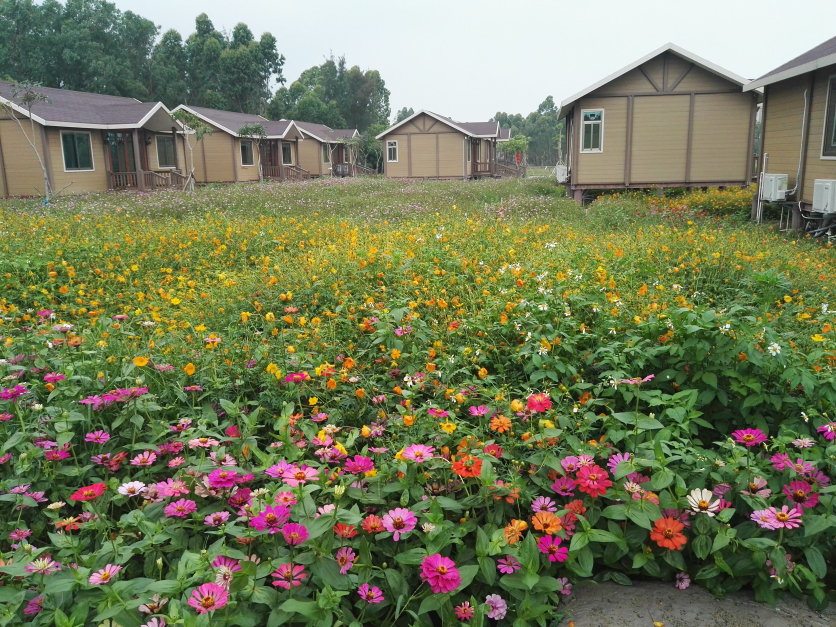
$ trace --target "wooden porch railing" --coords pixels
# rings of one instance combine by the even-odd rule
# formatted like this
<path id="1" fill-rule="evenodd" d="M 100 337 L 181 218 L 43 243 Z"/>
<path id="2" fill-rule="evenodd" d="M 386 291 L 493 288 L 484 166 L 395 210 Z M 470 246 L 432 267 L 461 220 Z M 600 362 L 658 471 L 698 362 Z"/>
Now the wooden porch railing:
<path id="1" fill-rule="evenodd" d="M 296 180 L 302 180 L 310 177 L 309 171 L 294 165 L 263 165 L 262 170 L 263 176 L 268 179 L 285 180 L 289 179 Z"/>
<path id="2" fill-rule="evenodd" d="M 285 178 L 293 180 L 302 180 L 306 179 L 310 177 L 310 172 L 307 170 L 297 166 L 293 165 L 284 166 L 285 170 Z"/>
<path id="3" fill-rule="evenodd" d="M 358 175 L 375 176 L 379 173 L 374 169 L 359 165 L 355 165 L 354 168 L 355 172 L 355 176 Z"/>
<path id="4" fill-rule="evenodd" d="M 113 190 L 132 188 L 138 187 L 137 177 L 137 173 L 108 172 L 108 181 L 109 189 L 115 189 Z"/>
<path id="5" fill-rule="evenodd" d="M 182 188 L 185 184 L 188 177 L 175 170 L 167 170 L 159 172 L 149 171 L 142 171 L 142 181 L 146 190 L 174 188 Z M 107 172 L 109 188 L 114 190 L 138 188 L 138 173 L 134 172 Z"/>
<path id="6" fill-rule="evenodd" d="M 490 174 L 491 170 L 491 162 L 476 162 L 472 164 L 471 171 L 472 175 L 485 175 Z"/>
<path id="7" fill-rule="evenodd" d="M 496 174 L 507 177 L 520 177 L 524 176 L 525 172 L 524 168 L 512 167 L 504 164 L 498 163 L 496 165 Z"/>

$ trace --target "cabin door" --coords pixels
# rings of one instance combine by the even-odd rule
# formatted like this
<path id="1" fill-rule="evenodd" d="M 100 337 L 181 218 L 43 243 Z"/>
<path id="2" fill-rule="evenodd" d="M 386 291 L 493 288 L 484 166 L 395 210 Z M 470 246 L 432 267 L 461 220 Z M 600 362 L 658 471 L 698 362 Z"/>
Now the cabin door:
<path id="1" fill-rule="evenodd" d="M 107 134 L 107 140 L 109 147 L 108 155 L 109 159 L 110 171 L 114 173 L 132 173 L 136 172 L 135 161 L 133 147 L 133 133 L 116 132 Z"/>
<path id="2" fill-rule="evenodd" d="M 471 139 L 471 163 L 472 167 L 471 171 L 476 173 L 479 156 L 479 140 Z"/>

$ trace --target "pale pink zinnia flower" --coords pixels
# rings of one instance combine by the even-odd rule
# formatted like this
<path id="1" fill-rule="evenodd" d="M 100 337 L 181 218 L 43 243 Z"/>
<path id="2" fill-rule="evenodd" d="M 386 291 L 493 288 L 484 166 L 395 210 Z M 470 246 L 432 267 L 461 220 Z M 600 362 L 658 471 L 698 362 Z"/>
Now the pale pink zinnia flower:
<path id="1" fill-rule="evenodd" d="M 122 570 L 122 567 L 115 565 L 109 564 L 105 566 L 105 568 L 100 570 L 89 577 L 89 583 L 93 585 L 108 584 L 118 572 Z"/>

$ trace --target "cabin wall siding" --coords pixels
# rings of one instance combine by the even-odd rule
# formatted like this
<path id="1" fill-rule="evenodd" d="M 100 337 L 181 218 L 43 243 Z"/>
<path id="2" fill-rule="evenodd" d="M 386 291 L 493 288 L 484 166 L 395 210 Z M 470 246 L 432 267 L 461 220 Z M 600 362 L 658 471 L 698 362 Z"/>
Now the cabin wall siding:
<path id="1" fill-rule="evenodd" d="M 42 195 L 44 191 L 43 173 L 34 152 L 15 121 L 3 118 L 0 122 L 0 140 L 2 144 L 4 165 L 8 187 L 5 195 L 12 196 L 23 196 Z M 40 125 L 35 124 L 35 144 L 43 159 L 43 154 L 40 136 Z M 27 134 L 31 133 L 27 119 L 23 124 Z"/>
<path id="2" fill-rule="evenodd" d="M 239 182 L 246 182 L 259 181 L 259 164 L 260 152 L 256 145 L 255 141 L 252 142 L 253 154 L 253 166 L 246 166 L 242 165 L 241 154 L 241 142 L 250 140 L 235 138 L 235 158 L 238 170 L 238 178 Z"/>
<path id="3" fill-rule="evenodd" d="M 76 171 L 64 172 L 63 150 L 61 142 L 61 129 L 49 127 L 45 130 L 48 138 L 51 163 L 53 171 L 54 192 L 61 190 L 65 193 L 81 193 L 93 191 L 102 191 L 108 188 L 107 173 L 107 165 L 104 154 L 104 146 L 101 131 L 96 129 L 89 131 L 91 139 L 91 147 L 94 170 L 90 171 Z M 84 129 L 62 129 L 69 132 L 89 132 Z M 141 151 L 144 146 L 140 146 Z"/>
<path id="4" fill-rule="evenodd" d="M 691 160 L 691 182 L 734 181 L 744 181 L 746 177 L 749 142 L 750 121 L 752 102 L 750 93 L 741 93 L 731 94 L 696 95 L 694 103 L 694 118 Z"/>
<path id="5" fill-rule="evenodd" d="M 686 95 L 672 95 L 656 97 L 635 97 L 634 102 L 631 176 L 631 183 L 659 184 L 684 181 L 685 177 L 690 97 Z"/>
<path id="6" fill-rule="evenodd" d="M 655 89 L 638 67 L 629 72 L 600 87 L 586 96 L 586 98 L 592 98 L 605 95 L 614 94 L 619 95 L 645 93 L 656 93 Z"/>
<path id="7" fill-rule="evenodd" d="M 447 124 L 425 114 L 421 114 L 392 133 L 385 136 L 381 140 L 385 160 L 387 156 L 387 141 L 398 141 L 399 163 L 385 163 L 385 177 L 396 178 L 408 177 L 417 178 L 458 177 L 470 175 L 470 156 L 468 152 L 467 165 L 463 163 L 464 157 L 463 134 Z M 488 141 L 482 140 L 480 160 L 486 161 L 489 149 Z M 411 141 L 411 152 L 409 148 Z"/>
<path id="8" fill-rule="evenodd" d="M 577 177 L 576 184 L 593 184 L 597 183 L 624 184 L 626 146 L 628 97 L 584 98 L 576 106 L 579 117 L 583 109 L 604 109 L 603 153 L 578 153 Z"/>
<path id="9" fill-rule="evenodd" d="M 411 140 L 411 151 L 410 156 L 412 167 L 412 177 L 434 177 L 437 175 L 436 168 L 436 134 L 432 133 L 422 133 L 418 134 L 413 134 Z"/>
<path id="10" fill-rule="evenodd" d="M 324 144 L 310 137 L 306 137 L 303 141 L 299 142 L 299 163 L 300 167 L 307 170 L 313 175 L 319 175 L 328 174 L 330 165 L 323 163 L 322 154 Z"/>
<path id="11" fill-rule="evenodd" d="M 409 176 L 409 164 L 408 135 L 399 133 L 385 136 L 383 139 L 384 160 L 388 159 L 387 141 L 398 141 L 398 162 L 385 162 L 386 177 L 390 177 L 401 178 Z"/>
<path id="12" fill-rule="evenodd" d="M 765 172 L 788 174 L 788 188 L 793 188 L 796 183 L 801 142 L 804 101 L 803 93 L 808 86 L 809 73 L 767 86 L 766 116 L 764 123 L 764 139 L 761 154 L 769 154 Z"/>
<path id="13" fill-rule="evenodd" d="M 439 176 L 444 177 L 462 177 L 465 171 L 464 164 L 464 135 L 460 133 L 443 133 L 435 135 L 438 139 L 439 155 Z"/>
<path id="14" fill-rule="evenodd" d="M 223 131 L 216 131 L 212 134 L 204 135 L 202 140 L 203 146 L 198 145 L 194 152 L 199 153 L 203 159 L 205 154 L 205 161 L 196 173 L 199 181 L 208 183 L 223 182 L 233 182 L 235 178 L 233 168 L 232 155 L 231 136 Z"/>
<path id="15" fill-rule="evenodd" d="M 734 89 L 741 92 L 741 86 L 731 82 L 722 77 L 712 73 L 695 65 L 677 86 L 675 92 L 709 91 L 720 90 L 726 90 L 730 91 Z"/>
<path id="16" fill-rule="evenodd" d="M 815 73 L 809 125 L 809 138 L 806 155 L 806 161 L 802 187 L 799 197 L 804 203 L 812 203 L 815 179 L 836 179 L 836 160 L 821 158 L 824 133 L 827 93 L 830 76 L 836 75 L 836 67 L 831 66 L 819 70 Z"/>

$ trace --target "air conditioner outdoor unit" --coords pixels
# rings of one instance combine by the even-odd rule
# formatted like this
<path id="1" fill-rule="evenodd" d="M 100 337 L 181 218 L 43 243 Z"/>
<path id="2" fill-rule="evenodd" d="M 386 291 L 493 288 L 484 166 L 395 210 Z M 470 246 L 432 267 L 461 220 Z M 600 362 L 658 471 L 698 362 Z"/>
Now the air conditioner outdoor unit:
<path id="1" fill-rule="evenodd" d="M 836 213 L 836 180 L 826 179 L 816 179 L 814 182 L 814 188 L 812 210 L 821 213 Z"/>
<path id="2" fill-rule="evenodd" d="M 762 181 L 761 198 L 766 201 L 785 201 L 788 183 L 788 174 L 772 174 L 764 173 Z"/>

